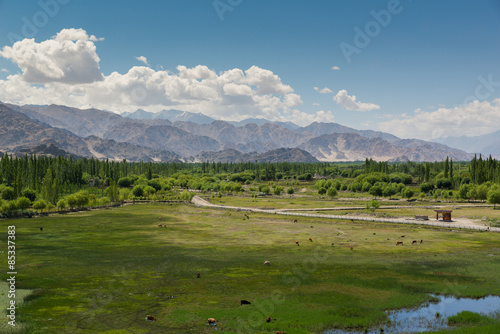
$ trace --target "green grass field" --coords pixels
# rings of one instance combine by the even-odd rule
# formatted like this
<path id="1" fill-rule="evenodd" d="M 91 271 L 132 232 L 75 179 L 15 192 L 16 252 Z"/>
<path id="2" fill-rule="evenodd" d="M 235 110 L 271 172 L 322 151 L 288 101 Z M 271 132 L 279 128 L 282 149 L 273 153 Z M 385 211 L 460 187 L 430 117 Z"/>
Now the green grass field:
<path id="1" fill-rule="evenodd" d="M 386 321 L 385 310 L 419 305 L 430 298 L 428 293 L 449 294 L 460 296 L 500 295 L 500 234 L 385 224 L 361 223 L 301 218 L 295 224 L 290 218 L 275 215 L 251 214 L 247 220 L 241 212 L 195 208 L 189 205 L 138 204 L 112 209 L 28 219 L 1 221 L 1 250 L 6 258 L 7 225 L 16 225 L 16 263 L 18 274 L 17 289 L 31 290 L 22 307 L 17 310 L 16 319 L 21 326 L 11 333 L 213 333 L 222 330 L 226 333 L 319 333 L 328 328 L 364 328 Z M 396 246 L 396 241 L 422 240 L 423 244 Z M 217 319 L 217 327 L 206 324 L 209 317 Z M 157 317 L 157 322 L 145 321 L 147 314 Z M 241 299 L 252 301 L 251 305 L 240 306 Z M 6 260 L 0 279 L 6 280 Z M 500 325 L 483 324 L 499 332 Z M 264 322 L 267 316 L 273 318 L 270 323 Z M 271 261 L 271 266 L 264 265 L 264 261 Z M 167 224 L 159 229 L 158 223 Z"/>

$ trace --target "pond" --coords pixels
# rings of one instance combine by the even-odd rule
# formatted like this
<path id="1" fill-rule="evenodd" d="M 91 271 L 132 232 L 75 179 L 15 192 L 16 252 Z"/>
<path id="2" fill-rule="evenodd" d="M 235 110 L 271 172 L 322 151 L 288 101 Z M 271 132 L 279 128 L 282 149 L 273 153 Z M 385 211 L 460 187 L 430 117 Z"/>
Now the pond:
<path id="1" fill-rule="evenodd" d="M 367 333 L 374 334 L 380 333 L 380 328 L 384 328 L 384 334 L 391 333 L 418 333 L 427 331 L 444 329 L 448 327 L 447 318 L 463 311 L 469 311 L 486 315 L 490 315 L 500 311 L 500 296 L 488 296 L 480 299 L 466 298 L 459 298 L 451 296 L 434 296 L 432 297 L 439 298 L 438 302 L 427 303 L 415 309 L 404 309 L 386 312 L 389 320 L 390 318 L 390 323 L 373 327 L 369 329 Z M 323 334 L 364 334 L 366 331 L 349 331 L 333 329 L 327 331 Z M 439 317 L 435 316 L 439 312 Z"/>

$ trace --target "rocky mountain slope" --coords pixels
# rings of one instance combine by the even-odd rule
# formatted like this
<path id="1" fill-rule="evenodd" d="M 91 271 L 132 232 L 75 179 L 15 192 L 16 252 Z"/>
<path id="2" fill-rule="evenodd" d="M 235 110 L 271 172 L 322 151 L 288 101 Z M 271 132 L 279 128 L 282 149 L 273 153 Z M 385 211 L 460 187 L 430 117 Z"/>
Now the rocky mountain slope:
<path id="1" fill-rule="evenodd" d="M 170 161 L 174 160 L 199 161 L 282 161 L 311 162 L 316 160 L 325 161 L 350 161 L 371 158 L 375 160 L 400 161 L 440 161 L 449 156 L 455 161 L 470 160 L 473 155 L 441 144 L 411 139 L 402 140 L 390 134 L 368 130 L 357 130 L 334 123 L 313 123 L 308 126 L 297 128 L 291 123 L 286 127 L 276 123 L 238 123 L 237 126 L 223 121 L 213 121 L 208 124 L 200 124 L 196 121 L 175 121 L 171 116 L 183 116 L 182 112 L 171 110 L 156 118 L 144 111 L 136 111 L 132 117 L 149 117 L 145 119 L 126 118 L 111 112 L 94 109 L 84 110 L 62 106 L 20 106 L 0 104 L 0 120 L 4 120 L 0 127 L 0 150 L 30 152 L 31 148 L 41 144 L 52 144 L 57 148 L 79 156 L 115 159 L 120 160 L 124 158 L 131 161 Z M 168 116 L 174 120 L 161 119 Z M 190 113 L 198 117 L 203 114 Z"/>

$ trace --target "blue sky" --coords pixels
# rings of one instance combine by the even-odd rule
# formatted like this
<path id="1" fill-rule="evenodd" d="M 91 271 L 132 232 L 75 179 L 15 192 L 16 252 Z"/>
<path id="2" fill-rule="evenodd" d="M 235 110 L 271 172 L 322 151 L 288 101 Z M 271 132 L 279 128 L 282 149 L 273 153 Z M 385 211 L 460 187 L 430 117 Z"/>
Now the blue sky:
<path id="1" fill-rule="evenodd" d="M 57 103 L 81 107 L 89 105 L 121 113 L 137 107 L 152 111 L 172 108 L 205 113 L 215 118 L 234 119 L 262 117 L 294 121 L 303 125 L 315 121 L 333 121 L 359 129 L 371 128 L 393 133 L 401 137 L 433 138 L 461 134 L 472 135 L 500 130 L 500 4 L 499 0 L 469 1 L 296 1 L 233 0 L 153 1 L 110 1 L 44 0 L 27 3 L 13 0 L 0 1 L 0 91 L 0 100 L 19 104 L 30 103 L 42 104 Z M 82 29 L 89 36 L 86 42 L 88 59 L 75 53 L 60 61 L 68 42 L 76 44 L 78 38 L 68 33 L 54 46 L 42 48 L 41 43 L 51 40 L 64 29 Z M 240 68 L 246 78 L 229 79 L 221 73 Z M 14 39 L 35 38 L 22 48 L 12 49 Z M 50 67 L 46 60 L 58 46 L 62 49 Z M 54 70 L 53 66 L 60 67 L 62 74 L 56 78 L 46 71 Z M 138 69 L 146 64 L 135 58 L 143 56 L 150 70 Z M 82 65 L 81 69 L 68 73 L 64 68 Z M 345 57 L 346 47 L 357 51 Z M 167 78 L 151 71 L 169 73 Z M 179 70 L 178 65 L 186 66 L 188 72 Z M 37 51 L 27 57 L 26 49 Z M 134 98 L 127 101 L 126 94 Z M 178 90 L 175 95 L 169 89 Z"/>

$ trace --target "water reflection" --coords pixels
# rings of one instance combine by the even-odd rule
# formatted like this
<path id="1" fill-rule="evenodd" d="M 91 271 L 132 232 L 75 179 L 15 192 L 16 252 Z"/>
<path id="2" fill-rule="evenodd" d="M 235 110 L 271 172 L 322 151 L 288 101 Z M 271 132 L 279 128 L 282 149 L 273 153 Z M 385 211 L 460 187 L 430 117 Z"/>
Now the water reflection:
<path id="1" fill-rule="evenodd" d="M 390 324 L 381 325 L 369 329 L 368 332 L 362 331 L 327 330 L 324 334 L 363 334 L 365 333 L 376 334 L 380 333 L 380 328 L 384 328 L 384 333 L 418 333 L 433 330 L 440 330 L 448 327 L 447 318 L 463 311 L 469 311 L 488 315 L 500 311 L 500 296 L 488 296 L 480 299 L 464 298 L 458 298 L 450 296 L 433 296 L 440 300 L 435 303 L 427 303 L 416 309 L 406 309 L 391 311 L 387 312 Z"/>

